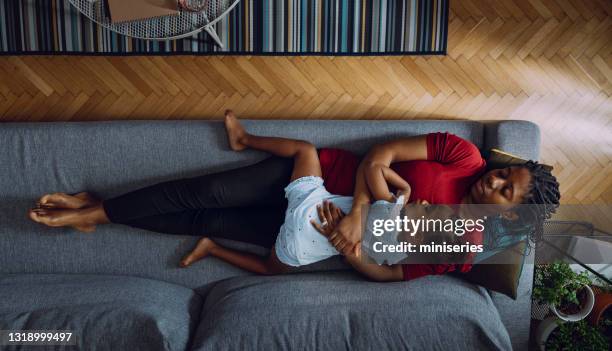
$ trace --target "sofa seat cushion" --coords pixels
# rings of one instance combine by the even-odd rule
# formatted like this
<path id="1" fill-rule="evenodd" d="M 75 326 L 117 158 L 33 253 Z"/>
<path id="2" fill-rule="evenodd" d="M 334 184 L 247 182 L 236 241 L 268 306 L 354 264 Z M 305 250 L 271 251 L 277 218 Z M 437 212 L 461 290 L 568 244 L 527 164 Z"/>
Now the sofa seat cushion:
<path id="1" fill-rule="evenodd" d="M 185 350 L 188 346 L 190 333 L 194 330 L 202 305 L 202 298 L 190 289 L 176 285 L 153 280 L 123 276 L 32 274 L 9 275 L 0 275 L 0 330 L 71 330 L 77 338 L 79 349 L 98 350 Z"/>
<path id="2" fill-rule="evenodd" d="M 488 293 L 483 289 L 449 276 L 431 276 L 408 282 L 384 283 L 367 282 L 353 272 L 329 272 L 322 274 L 303 273 L 270 277 L 243 277 L 226 280 L 214 286 L 206 297 L 200 323 L 194 337 L 193 350 L 239 350 L 243 349 L 284 350 L 292 349 L 311 350 L 371 349 L 374 345 L 380 350 L 393 349 L 459 349 L 463 350 L 492 349 L 511 350 L 510 338 Z"/>

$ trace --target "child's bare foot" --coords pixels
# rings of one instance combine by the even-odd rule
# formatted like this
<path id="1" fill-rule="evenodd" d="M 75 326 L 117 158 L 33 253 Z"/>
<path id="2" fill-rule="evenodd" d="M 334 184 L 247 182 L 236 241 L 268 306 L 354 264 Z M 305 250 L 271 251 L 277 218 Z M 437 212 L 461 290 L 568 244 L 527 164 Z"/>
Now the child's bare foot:
<path id="1" fill-rule="evenodd" d="M 200 260 L 204 258 L 209 255 L 212 249 L 217 246 L 211 239 L 207 238 L 201 238 L 198 242 L 195 248 L 187 255 L 181 260 L 180 265 L 182 267 L 187 267 L 195 262 Z"/>
<path id="2" fill-rule="evenodd" d="M 65 209 L 58 209 L 36 208 L 30 210 L 28 214 L 32 221 L 52 227 L 63 227 L 68 226 L 82 232 L 94 232 L 96 227 L 95 224 L 84 220 L 82 215 L 80 214 L 81 210 Z"/>
<path id="3" fill-rule="evenodd" d="M 242 151 L 248 147 L 241 142 L 247 134 L 243 127 L 235 116 L 232 110 L 226 110 L 225 115 L 225 127 L 227 132 L 228 138 L 229 143 L 232 150 L 237 151 Z"/>
<path id="4" fill-rule="evenodd" d="M 56 208 L 61 209 L 79 209 L 95 205 L 100 201 L 94 197 L 90 194 L 86 192 L 82 192 L 74 195 L 71 195 L 63 193 L 59 193 L 47 194 L 41 197 L 37 203 L 37 207 L 40 207 L 48 209 Z"/>

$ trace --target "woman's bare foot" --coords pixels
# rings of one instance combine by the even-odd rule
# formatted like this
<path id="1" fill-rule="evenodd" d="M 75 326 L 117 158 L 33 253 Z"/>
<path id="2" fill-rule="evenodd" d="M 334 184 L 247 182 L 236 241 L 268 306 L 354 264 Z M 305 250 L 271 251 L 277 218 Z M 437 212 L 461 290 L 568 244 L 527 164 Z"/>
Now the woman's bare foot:
<path id="1" fill-rule="evenodd" d="M 96 224 L 104 222 L 106 217 L 101 206 L 95 206 L 81 209 L 40 208 L 31 209 L 28 214 L 30 219 L 38 223 L 53 227 L 71 227 L 82 232 L 95 232 Z"/>
<path id="2" fill-rule="evenodd" d="M 225 115 L 225 127 L 227 132 L 228 138 L 229 143 L 232 150 L 237 151 L 242 151 L 248 147 L 240 141 L 248 135 L 238 120 L 235 116 L 232 110 L 226 110 Z"/>
<path id="3" fill-rule="evenodd" d="M 180 261 L 180 266 L 184 268 L 204 258 L 209 255 L 212 249 L 217 246 L 211 239 L 207 238 L 201 238 L 198 242 L 195 248 L 187 255 Z"/>
<path id="4" fill-rule="evenodd" d="M 63 193 L 59 193 L 47 194 L 41 197 L 37 203 L 37 207 L 48 209 L 78 209 L 93 206 L 99 203 L 100 201 L 87 192 L 82 192 L 74 195 L 71 195 Z"/>

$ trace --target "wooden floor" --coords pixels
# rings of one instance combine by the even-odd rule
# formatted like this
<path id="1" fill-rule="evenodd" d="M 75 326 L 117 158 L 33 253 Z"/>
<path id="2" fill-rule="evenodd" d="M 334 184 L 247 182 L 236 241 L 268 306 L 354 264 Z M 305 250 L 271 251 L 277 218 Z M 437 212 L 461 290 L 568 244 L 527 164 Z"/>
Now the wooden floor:
<path id="1" fill-rule="evenodd" d="M 563 203 L 612 203 L 612 0 L 453 0 L 451 4 L 448 56 L 370 57 L 29 57 L 0 57 L 0 121 L 38 121 L 144 119 L 219 119 L 223 110 L 231 107 L 243 118 L 328 119 L 407 119 L 420 118 L 463 119 L 525 119 L 538 123 L 543 131 L 542 160 L 554 165 L 562 186 Z"/>

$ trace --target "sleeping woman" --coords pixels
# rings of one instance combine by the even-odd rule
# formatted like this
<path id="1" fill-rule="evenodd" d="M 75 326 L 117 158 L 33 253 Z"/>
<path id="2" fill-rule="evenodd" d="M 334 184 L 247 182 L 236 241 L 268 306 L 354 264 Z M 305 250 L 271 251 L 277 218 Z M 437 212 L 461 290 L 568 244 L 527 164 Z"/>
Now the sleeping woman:
<path id="1" fill-rule="evenodd" d="M 238 151 L 248 147 L 266 151 L 278 156 L 247 167 L 199 177 L 165 182 L 102 201 L 96 199 L 88 193 L 72 195 L 57 193 L 44 195 L 29 213 L 31 220 L 53 227 L 69 226 L 81 231 L 92 232 L 98 224 L 118 223 L 163 233 L 206 236 L 181 262 L 184 267 L 207 255 L 212 255 L 249 270 L 264 274 L 282 273 L 287 267 L 311 263 L 338 253 L 356 258 L 361 232 L 361 208 L 375 200 L 414 202 L 419 199 L 435 204 L 496 204 L 505 208 L 504 216 L 538 216 L 544 219 L 559 203 L 558 183 L 551 173 L 535 162 L 485 172 L 486 165 L 477 148 L 465 140 L 448 133 L 435 133 L 391 141 L 374 147 L 361 162 L 352 153 L 331 149 L 317 150 L 307 142 L 286 139 L 254 136 L 246 133 L 231 112 L 226 114 L 226 125 L 231 148 Z M 441 274 L 452 270 L 468 271 L 470 264 L 442 265 L 413 264 L 398 266 L 367 266 L 376 272 L 362 272 L 376 280 L 407 280 L 430 274 Z M 208 237 L 220 237 L 272 248 L 270 256 L 265 259 L 219 246 Z M 523 203 L 548 204 L 546 213 L 520 213 L 516 206 Z M 475 232 L 463 237 L 471 242 L 482 242 L 482 233 Z M 323 213 L 330 217 L 326 227 L 315 220 Z M 398 197 L 390 193 L 389 184 L 401 191 Z M 317 209 L 322 200 L 330 200 Z M 313 228 L 326 235 L 321 237 Z M 314 219 L 316 226 L 309 225 Z"/>

